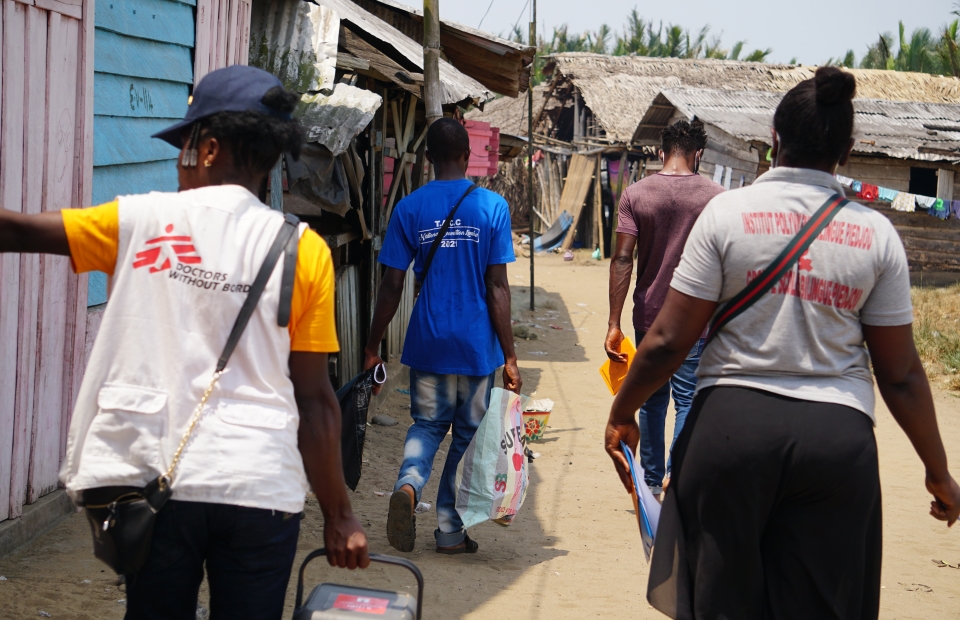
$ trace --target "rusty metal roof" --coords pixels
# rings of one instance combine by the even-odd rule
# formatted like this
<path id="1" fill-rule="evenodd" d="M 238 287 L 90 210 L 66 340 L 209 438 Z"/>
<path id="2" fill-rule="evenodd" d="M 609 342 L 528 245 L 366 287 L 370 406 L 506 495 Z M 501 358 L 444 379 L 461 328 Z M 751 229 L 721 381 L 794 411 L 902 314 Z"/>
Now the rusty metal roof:
<path id="1" fill-rule="evenodd" d="M 422 75 L 423 69 L 423 53 L 422 44 L 413 40 L 383 20 L 362 8 L 349 0 L 316 0 L 318 4 L 332 9 L 349 28 L 355 31 L 381 52 L 409 70 Z M 493 93 L 478 81 L 461 72 L 449 62 L 440 60 L 440 75 L 442 104 L 451 104 L 484 101 L 493 97 Z"/>
<path id="2" fill-rule="evenodd" d="M 441 19 L 440 24 L 441 47 L 447 59 L 460 71 L 474 78 L 494 92 L 510 97 L 516 97 L 528 89 L 530 71 L 535 51 L 534 47 L 514 42 L 452 21 Z M 423 36 L 423 20 L 422 11 L 391 0 L 352 0 L 357 4 L 393 26 L 415 41 L 421 41 Z"/>

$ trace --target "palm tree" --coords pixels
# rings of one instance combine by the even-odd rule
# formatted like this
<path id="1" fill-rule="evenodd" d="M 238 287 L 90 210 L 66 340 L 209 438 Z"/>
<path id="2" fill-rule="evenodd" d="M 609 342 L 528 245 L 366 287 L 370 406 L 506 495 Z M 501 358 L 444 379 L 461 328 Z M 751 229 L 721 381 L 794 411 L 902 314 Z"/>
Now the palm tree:
<path id="1" fill-rule="evenodd" d="M 867 69 L 895 70 L 894 59 L 891 50 L 894 41 L 892 35 L 888 32 L 879 35 L 878 41 L 874 44 L 868 47 L 867 53 L 861 60 L 860 67 Z"/>
<path id="2" fill-rule="evenodd" d="M 956 20 L 944 26 L 940 43 L 937 49 L 941 65 L 942 73 L 948 73 L 956 77 L 960 77 L 960 52 L 957 51 L 960 46 L 960 32 L 958 32 L 958 26 L 960 26 L 960 20 Z M 952 13 L 960 15 L 960 11 L 956 10 Z"/>
<path id="3" fill-rule="evenodd" d="M 926 73 L 938 73 L 939 65 L 936 50 L 936 43 L 929 28 L 916 28 L 911 35 L 909 42 L 905 39 L 905 30 L 902 20 L 899 24 L 899 49 L 896 60 L 896 70 Z"/>

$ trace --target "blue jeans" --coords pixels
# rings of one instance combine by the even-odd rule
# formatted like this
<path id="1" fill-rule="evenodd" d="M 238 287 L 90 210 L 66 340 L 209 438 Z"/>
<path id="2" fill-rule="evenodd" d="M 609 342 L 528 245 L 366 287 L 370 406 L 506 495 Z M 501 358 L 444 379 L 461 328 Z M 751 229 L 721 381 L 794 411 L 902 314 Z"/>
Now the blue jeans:
<path id="1" fill-rule="evenodd" d="M 214 618 L 282 619 L 285 596 L 297 545 L 301 515 L 232 505 L 170 500 L 157 515 L 147 562 L 138 573 L 126 576 L 127 619 L 195 620 L 198 592 L 206 569 L 210 592 L 210 614 Z"/>
<path id="2" fill-rule="evenodd" d="M 465 535 L 463 524 L 456 510 L 456 473 L 459 462 L 473 437 L 488 407 L 496 373 L 484 376 L 444 375 L 410 369 L 411 413 L 414 423 L 408 430 L 404 448 L 404 456 L 395 490 L 409 484 L 415 491 L 417 503 L 432 471 L 434 458 L 441 442 L 452 427 L 452 438 L 441 476 L 436 504 L 438 525 L 435 535 L 438 546 L 454 546 L 463 542 Z"/>
<path id="3" fill-rule="evenodd" d="M 705 343 L 705 339 L 699 339 L 681 366 L 668 382 L 652 394 L 640 409 L 639 422 L 641 437 L 639 450 L 641 465 L 645 472 L 645 482 L 654 494 L 659 494 L 662 489 L 663 479 L 671 472 L 671 462 L 668 457 L 664 468 L 665 452 L 664 437 L 666 416 L 672 389 L 676 413 L 674 432 L 670 448 L 671 452 L 691 407 L 697 383 L 696 372 Z M 637 331 L 636 336 L 638 346 L 646 332 Z"/>

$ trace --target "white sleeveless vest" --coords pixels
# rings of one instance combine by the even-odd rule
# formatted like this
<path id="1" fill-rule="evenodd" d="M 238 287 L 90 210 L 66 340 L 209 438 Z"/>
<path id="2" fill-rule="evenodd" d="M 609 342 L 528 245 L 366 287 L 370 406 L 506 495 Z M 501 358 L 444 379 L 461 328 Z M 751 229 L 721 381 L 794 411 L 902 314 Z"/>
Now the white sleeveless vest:
<path id="1" fill-rule="evenodd" d="M 178 193 L 153 193 L 119 198 L 119 245 L 112 292 L 88 363 L 69 430 L 66 455 L 60 476 L 74 500 L 83 489 L 117 485 L 141 486 L 167 469 L 195 408 L 209 381 L 247 292 L 284 220 L 281 214 L 264 206 L 252 193 L 238 186 L 219 186 Z M 298 413 L 288 366 L 290 344 L 289 329 L 276 325 L 283 260 L 279 260 L 254 313 L 182 455 L 172 486 L 174 499 L 239 505 L 297 513 L 302 510 L 307 483 L 297 443 Z"/>

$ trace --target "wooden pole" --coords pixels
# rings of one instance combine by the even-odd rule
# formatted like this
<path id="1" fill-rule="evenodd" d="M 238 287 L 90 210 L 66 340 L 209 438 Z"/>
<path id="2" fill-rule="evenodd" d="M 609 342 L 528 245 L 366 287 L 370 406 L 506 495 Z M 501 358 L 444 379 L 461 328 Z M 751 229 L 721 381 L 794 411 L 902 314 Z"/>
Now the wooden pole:
<path id="1" fill-rule="evenodd" d="M 531 66 L 531 73 L 528 84 L 528 202 L 530 206 L 529 223 L 530 282 L 530 310 L 535 311 L 534 278 L 535 274 L 534 259 L 534 206 L 533 170 L 534 140 L 533 129 L 533 99 L 534 79 L 536 68 L 536 0 L 532 0 L 532 15 L 529 27 L 529 44 L 534 47 L 534 57 Z"/>
<path id="2" fill-rule="evenodd" d="M 423 55 L 424 61 L 424 100 L 426 111 L 427 126 L 443 116 L 441 100 L 439 72 L 440 44 L 439 0 L 423 0 L 424 26 Z"/>

